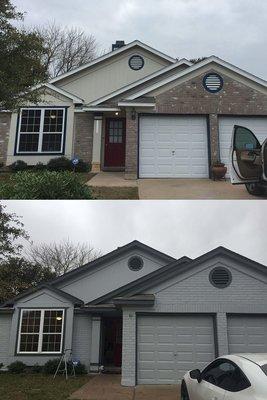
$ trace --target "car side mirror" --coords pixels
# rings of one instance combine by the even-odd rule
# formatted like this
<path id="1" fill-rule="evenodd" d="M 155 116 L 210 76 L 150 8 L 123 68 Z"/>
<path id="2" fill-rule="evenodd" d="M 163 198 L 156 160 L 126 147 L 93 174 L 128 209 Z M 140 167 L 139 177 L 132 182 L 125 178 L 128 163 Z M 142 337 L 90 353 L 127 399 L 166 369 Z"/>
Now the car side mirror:
<path id="1" fill-rule="evenodd" d="M 197 380 L 198 382 L 199 383 L 200 383 L 202 379 L 201 378 L 201 373 L 199 369 L 195 369 L 195 370 L 190 371 L 190 375 L 191 379 Z"/>

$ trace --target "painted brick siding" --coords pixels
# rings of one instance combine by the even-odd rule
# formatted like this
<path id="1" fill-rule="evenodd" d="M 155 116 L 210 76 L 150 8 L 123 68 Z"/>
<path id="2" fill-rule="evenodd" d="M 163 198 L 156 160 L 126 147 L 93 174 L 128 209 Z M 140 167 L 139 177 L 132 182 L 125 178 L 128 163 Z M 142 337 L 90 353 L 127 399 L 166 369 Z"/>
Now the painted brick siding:
<path id="1" fill-rule="evenodd" d="M 9 113 L 0 113 L 0 163 L 6 163 L 7 151 L 8 141 L 9 137 L 9 133 L 11 118 L 11 114 Z"/>
<path id="2" fill-rule="evenodd" d="M 0 363 L 3 363 L 5 368 L 9 363 L 9 348 L 10 334 L 12 318 L 12 314 L 0 314 L 0 337 L 1 341 L 0 346 Z"/>
<path id="3" fill-rule="evenodd" d="M 74 155 L 79 158 L 86 162 L 90 162 L 91 164 L 92 158 L 93 134 L 94 122 L 93 114 L 87 113 L 75 113 L 74 120 Z"/>
<path id="4" fill-rule="evenodd" d="M 153 308 L 136 308 L 131 310 L 132 318 L 128 317 L 129 311 L 124 310 L 124 316 L 125 332 L 123 336 L 123 359 L 127 365 L 123 368 L 123 377 L 122 382 L 130 386 L 135 385 L 135 374 L 136 369 L 135 360 L 132 355 L 133 347 L 136 343 L 136 324 L 133 320 L 137 319 L 137 330 L 138 328 L 138 320 L 137 313 L 155 312 L 156 313 L 171 313 L 175 314 L 184 313 L 208 313 L 216 316 L 216 332 L 215 339 L 217 346 L 218 354 L 221 356 L 229 353 L 227 330 L 227 314 L 266 314 L 267 319 L 267 282 L 266 275 L 257 272 L 246 266 L 228 259 L 220 258 L 201 264 L 193 270 L 184 273 L 144 292 L 145 293 L 155 293 L 155 304 Z M 232 282 L 230 286 L 224 289 L 217 289 L 209 282 L 209 272 L 216 266 L 224 266 L 230 269 L 232 274 Z"/>
<path id="5" fill-rule="evenodd" d="M 203 84 L 203 78 L 206 73 L 215 71 L 211 70 L 185 82 L 155 96 L 156 106 L 155 111 L 151 110 L 149 112 L 155 114 L 167 114 L 188 115 L 192 114 L 209 116 L 210 141 L 211 155 L 211 164 L 219 158 L 219 138 L 218 115 L 257 116 L 267 116 L 267 96 L 261 92 L 253 89 L 238 81 L 224 74 L 220 73 L 224 81 L 224 88 L 218 93 L 211 93 L 204 89 Z M 138 157 L 136 151 L 137 146 L 138 128 L 132 123 L 127 124 L 127 136 L 130 136 L 126 143 L 126 171 L 132 174 L 137 173 L 138 165 Z"/>
<path id="6" fill-rule="evenodd" d="M 122 355 L 122 378 L 121 382 L 123 386 L 135 386 L 135 374 L 136 352 L 136 313 L 132 310 L 124 309 L 123 312 L 123 332 Z"/>
<path id="7" fill-rule="evenodd" d="M 74 315 L 73 328 L 73 342 L 72 349 L 74 357 L 79 359 L 86 367 L 89 371 L 90 364 L 91 348 L 90 343 L 91 345 L 91 333 L 92 331 L 91 316 L 87 315 L 81 315 L 77 314 L 79 315 Z"/>

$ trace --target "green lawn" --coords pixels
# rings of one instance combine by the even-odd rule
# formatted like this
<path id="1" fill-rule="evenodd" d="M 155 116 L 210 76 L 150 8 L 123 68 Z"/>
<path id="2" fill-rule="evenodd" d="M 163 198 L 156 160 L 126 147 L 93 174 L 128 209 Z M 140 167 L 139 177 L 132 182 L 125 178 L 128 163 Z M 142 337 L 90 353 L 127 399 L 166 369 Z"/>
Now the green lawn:
<path id="1" fill-rule="evenodd" d="M 81 376 L 74 378 L 70 378 L 66 381 L 63 376 L 57 377 L 54 381 L 52 376 L 50 376 L 39 374 L 19 374 L 21 375 L 6 373 L 0 373 L 0 399 L 3 400 L 66 400 L 69 396 L 87 382 L 91 378 L 88 376 Z"/>
<path id="2" fill-rule="evenodd" d="M 92 194 L 94 198 L 94 199 L 101 200 L 139 200 L 138 189 L 137 187 L 91 187 Z"/>

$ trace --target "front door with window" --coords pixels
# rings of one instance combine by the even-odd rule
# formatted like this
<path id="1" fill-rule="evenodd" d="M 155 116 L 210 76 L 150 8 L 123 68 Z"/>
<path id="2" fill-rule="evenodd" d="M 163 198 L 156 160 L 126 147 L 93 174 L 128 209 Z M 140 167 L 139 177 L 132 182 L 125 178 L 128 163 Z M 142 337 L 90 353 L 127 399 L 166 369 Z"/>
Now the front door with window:
<path id="1" fill-rule="evenodd" d="M 126 166 L 125 165 L 125 119 L 110 119 L 110 118 L 106 120 L 105 150 L 105 167 L 115 167 L 117 168 Z"/>

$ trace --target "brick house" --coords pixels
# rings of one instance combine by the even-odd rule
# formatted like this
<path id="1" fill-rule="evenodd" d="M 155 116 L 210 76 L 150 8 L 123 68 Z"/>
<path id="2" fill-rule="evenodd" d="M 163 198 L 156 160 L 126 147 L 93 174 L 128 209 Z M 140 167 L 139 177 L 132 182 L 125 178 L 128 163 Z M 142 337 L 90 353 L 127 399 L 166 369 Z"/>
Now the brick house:
<path id="1" fill-rule="evenodd" d="M 69 158 L 77 157 L 92 164 L 93 171 L 125 171 L 125 178 L 209 178 L 212 163 L 219 160 L 227 164 L 232 132 L 234 124 L 245 126 L 253 131 L 262 143 L 267 138 L 267 82 L 213 55 L 195 65 L 185 59 L 177 60 L 138 41 L 126 45 L 122 42 L 117 42 L 112 51 L 81 67 L 60 76 L 41 86 L 45 93 L 41 102 L 37 105 L 26 106 L 12 113 L 0 113 L 0 160 L 8 165 L 17 160 L 25 160 L 30 166 L 40 162 L 46 163 L 49 159 L 63 155 Z"/>
<path id="2" fill-rule="evenodd" d="M 267 297 L 267 270 L 265 266 L 224 248 L 220 247 L 194 259 L 186 257 L 176 259 L 139 242 L 134 241 L 111 252 L 84 266 L 65 274 L 45 285 L 40 285 L 8 301 L 0 307 L 0 362 L 5 366 L 18 359 L 31 366 L 37 363 L 41 365 L 51 358 L 58 358 L 64 349 L 72 349 L 73 356 L 86 365 L 88 371 L 97 372 L 102 365 L 105 372 L 121 372 L 121 384 L 127 386 L 133 386 L 137 384 L 175 384 L 180 381 L 185 371 L 197 368 L 201 369 L 217 356 L 235 353 L 267 353 L 267 317 L 266 313 Z"/>

